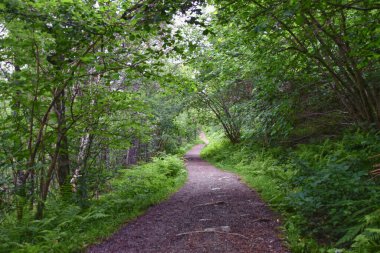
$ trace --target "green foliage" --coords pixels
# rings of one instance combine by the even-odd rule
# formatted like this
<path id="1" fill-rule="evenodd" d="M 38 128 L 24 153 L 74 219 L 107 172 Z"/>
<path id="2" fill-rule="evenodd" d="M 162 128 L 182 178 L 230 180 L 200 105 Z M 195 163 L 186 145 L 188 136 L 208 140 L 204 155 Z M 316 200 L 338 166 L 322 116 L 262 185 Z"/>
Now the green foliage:
<path id="1" fill-rule="evenodd" d="M 309 227 L 306 232 L 329 241 L 335 241 L 342 237 L 350 227 L 357 226 L 358 221 L 365 215 L 375 210 L 379 205 L 379 187 L 378 183 L 370 178 L 368 173 L 371 169 L 371 164 L 368 158 L 370 154 L 375 154 L 380 151 L 379 140 L 379 135 L 358 133 L 347 134 L 338 142 L 327 140 L 322 144 L 318 145 L 302 145 L 297 149 L 294 163 L 297 173 L 292 183 L 297 190 L 293 194 L 289 196 L 289 205 L 293 207 L 297 213 L 301 214 L 306 218 L 305 223 Z"/>
<path id="2" fill-rule="evenodd" d="M 1 223 L 0 232 L 0 252 L 76 252 L 82 248 L 113 233 L 119 226 L 139 215 L 150 206 L 166 198 L 185 182 L 186 174 L 183 161 L 177 156 L 165 156 L 157 158 L 152 162 L 129 169 L 119 170 L 119 176 L 108 183 L 113 192 L 101 195 L 98 200 L 92 200 L 89 208 L 84 210 L 75 205 L 62 201 L 58 198 L 49 200 L 46 205 L 47 212 L 44 218 L 40 220 L 33 220 L 32 213 L 28 213 L 21 222 L 16 220 L 14 215 L 7 215 Z"/>
<path id="3" fill-rule="evenodd" d="M 378 31 L 379 9 L 374 1 L 363 1 L 352 3 L 317 1 L 251 1 L 214 1 L 214 7 L 218 9 L 216 15 L 211 15 L 206 27 L 213 32 L 204 37 L 208 44 L 199 45 L 200 49 L 188 55 L 190 66 L 194 69 L 198 99 L 205 102 L 197 106 L 209 107 L 208 113 L 215 116 L 207 118 L 223 126 L 227 138 L 234 142 L 241 137 L 245 138 L 252 137 L 266 145 L 284 141 L 291 144 L 302 142 L 309 138 L 339 133 L 341 126 L 354 123 L 359 126 L 371 127 L 376 126 L 378 130 L 380 125 L 378 96 L 379 66 L 377 48 L 379 41 Z M 234 137 L 229 129 L 238 129 L 238 138 Z"/>
<path id="4" fill-rule="evenodd" d="M 318 245 L 327 244 L 360 252 L 370 252 L 379 250 L 379 181 L 368 176 L 372 161 L 367 159 L 370 154 L 379 153 L 379 135 L 369 129 L 380 129 L 379 78 L 379 9 L 376 1 L 274 1 L 244 1 L 214 0 L 211 6 L 201 6 L 205 1 L 95 1 L 49 0 L 29 1 L 11 0 L 0 4 L 0 218 L 7 226 L 0 229 L 5 248 L 28 252 L 77 250 L 86 241 L 90 241 L 112 229 L 124 219 L 137 215 L 141 209 L 159 200 L 178 183 L 175 178 L 182 178 L 181 166 L 175 157 L 156 158 L 153 163 L 124 173 L 110 185 L 108 181 L 116 176 L 120 167 L 147 161 L 158 154 L 184 153 L 186 143 L 191 143 L 197 137 L 200 120 L 207 125 L 218 124 L 235 147 L 225 140 L 209 145 L 204 152 L 205 157 L 240 174 L 248 184 L 256 188 L 269 203 L 285 214 L 288 239 L 294 252 L 324 252 Z M 347 133 L 341 139 L 342 126 L 355 125 L 366 132 Z M 338 138 L 310 145 L 311 140 L 321 140 L 326 136 Z M 95 224 L 105 229 L 96 231 Z M 88 235 L 81 227 L 89 229 Z"/>
<path id="5" fill-rule="evenodd" d="M 168 94 L 156 94 L 155 96 L 151 96 L 149 99 L 152 104 L 152 108 L 155 118 L 155 124 L 156 126 L 153 141 L 156 143 L 158 152 L 162 152 L 170 154 L 178 154 L 183 146 L 196 140 L 198 136 L 198 123 L 193 110 L 189 110 L 185 102 L 181 101 L 182 97 L 177 95 L 174 96 L 169 90 Z"/>
<path id="6" fill-rule="evenodd" d="M 251 64 L 250 68 L 252 72 L 263 69 L 255 74 L 256 79 L 262 79 L 269 84 L 267 92 L 274 88 L 279 87 L 286 94 L 299 91 L 307 86 L 309 94 L 318 87 L 317 96 L 324 96 L 330 92 L 335 101 L 339 101 L 341 106 L 346 110 L 350 117 L 358 122 L 380 127 L 379 106 L 376 101 L 379 96 L 373 77 L 378 71 L 378 53 L 376 49 L 380 42 L 378 34 L 379 8 L 375 1 L 363 1 L 347 3 L 340 1 L 333 2 L 325 1 L 253 1 L 249 3 L 244 1 L 224 1 L 215 1 L 220 10 L 217 16 L 219 25 L 233 31 L 225 33 L 230 38 L 236 37 L 252 54 L 256 64 Z M 362 97 L 361 92 L 368 94 Z"/>
<path id="7" fill-rule="evenodd" d="M 185 12 L 193 4 L 174 1 L 164 3 L 145 1 L 138 3 L 123 1 L 25 1 L 13 0 L 1 4 L 0 15 L 0 164 L 0 196 L 5 200 L 0 202 L 0 213 L 8 214 L 17 210 L 20 220 L 27 205 L 36 212 L 36 218 L 42 218 L 45 204 L 52 195 L 65 194 L 67 202 L 78 203 L 84 207 L 106 187 L 107 180 L 114 175 L 117 166 L 134 164 L 142 160 L 147 161 L 159 152 L 176 153 L 182 145 L 194 139 L 197 133 L 196 123 L 183 111 L 184 107 L 168 87 L 169 71 L 165 67 L 168 60 L 164 53 L 169 52 L 174 41 L 172 34 L 172 16 L 180 9 Z"/>
<path id="8" fill-rule="evenodd" d="M 364 216 L 358 226 L 350 228 L 347 234 L 339 241 L 345 241 L 353 239 L 354 243 L 352 244 L 353 252 L 361 253 L 365 253 L 376 252 L 380 251 L 380 209 L 378 209 L 373 212 Z"/>
<path id="9" fill-rule="evenodd" d="M 283 215 L 284 219 L 283 223 L 287 239 L 293 252 L 330 252 L 334 247 L 345 248 L 353 252 L 377 252 L 379 248 L 379 223 L 378 214 L 380 187 L 379 181 L 370 177 L 371 163 L 369 156 L 380 152 L 379 134 L 372 132 L 348 132 L 339 140 L 326 140 L 321 143 L 300 145 L 292 150 L 281 148 L 264 148 L 246 141 L 238 145 L 232 145 L 226 140 L 216 138 L 202 152 L 202 156 L 222 168 L 235 172 L 240 175 L 247 184 L 258 191 L 263 198 L 272 207 Z"/>
<path id="10" fill-rule="evenodd" d="M 287 197 L 288 204 L 291 209 L 301 217 L 297 222 L 305 234 L 313 235 L 323 241 L 332 242 L 339 246 L 352 246 L 353 251 L 366 252 L 374 252 L 379 239 L 375 237 L 377 222 L 371 218 L 371 213 L 375 213 L 379 205 L 379 182 L 370 178 L 368 173 L 371 169 L 370 154 L 376 154 L 379 150 L 379 135 L 371 133 L 359 133 L 348 133 L 339 141 L 326 140 L 323 144 L 315 145 L 301 145 L 297 150 L 293 162 L 296 175 L 292 182 L 295 191 Z M 372 234 L 368 228 L 375 228 Z M 368 219 L 373 221 L 368 223 Z"/>

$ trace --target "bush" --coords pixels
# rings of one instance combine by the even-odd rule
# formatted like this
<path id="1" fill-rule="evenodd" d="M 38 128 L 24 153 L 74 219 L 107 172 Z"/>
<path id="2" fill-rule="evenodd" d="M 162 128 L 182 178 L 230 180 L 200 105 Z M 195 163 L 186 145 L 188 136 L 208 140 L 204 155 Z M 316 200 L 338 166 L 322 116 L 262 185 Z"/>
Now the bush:
<path id="1" fill-rule="evenodd" d="M 380 136 L 372 133 L 359 133 L 347 134 L 339 141 L 326 140 L 323 144 L 313 145 L 301 145 L 293 155 L 293 165 L 296 173 L 292 181 L 294 185 L 294 193 L 288 196 L 288 205 L 292 207 L 296 213 L 305 218 L 300 224 L 304 232 L 315 236 L 321 240 L 335 243 L 339 246 L 349 246 L 353 241 L 354 237 L 363 231 L 363 217 L 377 210 L 380 205 L 380 188 L 378 181 L 374 180 L 368 175 L 372 167 L 369 156 L 380 152 Z"/>

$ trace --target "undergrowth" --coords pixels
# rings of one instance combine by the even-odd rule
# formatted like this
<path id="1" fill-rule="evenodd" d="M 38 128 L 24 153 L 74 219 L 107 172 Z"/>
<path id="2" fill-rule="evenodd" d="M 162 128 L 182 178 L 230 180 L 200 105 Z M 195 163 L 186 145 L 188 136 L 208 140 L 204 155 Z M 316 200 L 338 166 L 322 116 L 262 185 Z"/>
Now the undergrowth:
<path id="1" fill-rule="evenodd" d="M 166 198 L 185 183 L 186 175 L 183 161 L 177 156 L 168 155 L 160 158 L 155 158 L 152 162 L 129 169 L 119 170 L 119 176 L 111 181 L 111 189 L 109 193 L 100 196 L 98 200 L 92 200 L 90 207 L 86 209 L 64 202 L 58 198 L 51 197 L 47 203 L 45 219 L 40 220 L 34 220 L 30 212 L 23 220 L 18 222 L 13 214 L 4 217 L 0 229 L 0 252 L 77 252 L 92 243 L 110 235 L 123 223 L 134 218 L 139 215 L 150 206 Z"/>
<path id="2" fill-rule="evenodd" d="M 235 145 L 230 144 L 227 140 L 220 138 L 214 138 L 211 142 L 202 152 L 202 157 L 219 167 L 237 173 L 251 187 L 257 190 L 265 201 L 284 217 L 283 226 L 291 251 L 295 253 L 334 252 L 349 252 L 370 253 L 380 252 L 380 180 L 370 176 L 369 172 L 372 168 L 373 161 L 370 156 L 380 153 L 380 134 L 355 132 L 346 134 L 338 140 L 327 140 L 313 144 L 303 144 L 292 149 L 281 147 L 264 148 L 254 144 L 246 142 Z"/>

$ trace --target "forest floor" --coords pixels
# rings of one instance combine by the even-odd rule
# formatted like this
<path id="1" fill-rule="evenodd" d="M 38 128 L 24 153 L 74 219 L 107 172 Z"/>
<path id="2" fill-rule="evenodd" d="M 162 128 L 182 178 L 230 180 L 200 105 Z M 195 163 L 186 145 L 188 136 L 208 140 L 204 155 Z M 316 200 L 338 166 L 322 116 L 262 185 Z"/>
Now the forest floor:
<path id="1" fill-rule="evenodd" d="M 257 194 L 240 181 L 238 177 L 232 173 L 224 172 L 214 167 L 200 158 L 200 152 L 204 145 L 197 145 L 185 155 L 189 176 L 188 180 L 183 188 L 166 201 L 152 207 L 143 215 L 127 224 L 105 241 L 87 248 L 87 252 L 142 252 L 171 252 L 175 253 L 184 252 L 226 252 L 230 253 L 243 252 L 268 253 L 272 252 L 279 253 L 290 252 L 284 245 L 278 226 L 280 222 L 278 218 L 263 202 Z"/>

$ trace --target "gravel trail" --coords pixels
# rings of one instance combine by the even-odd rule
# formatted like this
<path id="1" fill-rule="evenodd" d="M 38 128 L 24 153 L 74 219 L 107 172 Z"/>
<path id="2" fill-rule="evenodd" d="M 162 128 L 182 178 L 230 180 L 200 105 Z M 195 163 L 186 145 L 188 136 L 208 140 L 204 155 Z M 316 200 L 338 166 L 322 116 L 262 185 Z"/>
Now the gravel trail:
<path id="1" fill-rule="evenodd" d="M 276 228 L 280 225 L 276 216 L 263 202 L 256 193 L 243 184 L 236 175 L 218 169 L 201 159 L 199 154 L 204 145 L 197 145 L 185 155 L 186 163 L 189 174 L 188 180 L 184 187 L 172 196 L 168 200 L 150 208 L 145 214 L 130 222 L 105 241 L 87 248 L 88 253 L 98 252 L 159 253 L 202 253 L 233 253 L 237 252 L 270 253 L 284 253 L 288 251 L 279 236 L 281 232 Z"/>

